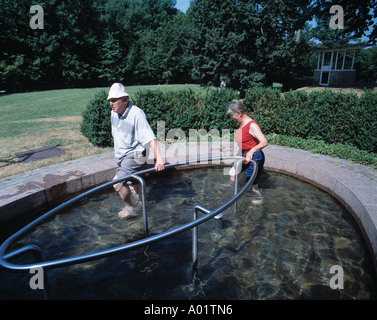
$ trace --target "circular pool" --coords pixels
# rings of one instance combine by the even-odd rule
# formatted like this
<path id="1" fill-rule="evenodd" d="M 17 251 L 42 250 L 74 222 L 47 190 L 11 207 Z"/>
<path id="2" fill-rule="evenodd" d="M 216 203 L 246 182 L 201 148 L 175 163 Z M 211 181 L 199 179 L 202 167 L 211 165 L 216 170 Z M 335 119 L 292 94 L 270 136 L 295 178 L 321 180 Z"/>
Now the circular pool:
<path id="1" fill-rule="evenodd" d="M 303 181 L 277 173 L 264 173 L 260 186 L 263 191 L 263 198 L 250 190 L 238 201 L 236 212 L 232 207 L 227 209 L 222 220 L 212 219 L 199 226 L 199 263 L 196 272 L 192 273 L 191 248 L 192 244 L 191 231 L 186 231 L 178 235 L 142 248 L 94 261 L 47 271 L 53 299 L 301 299 L 376 299 L 377 281 L 373 264 L 361 233 L 351 214 L 346 211 L 339 202 L 323 191 Z M 12 248 L 30 244 L 38 245 L 42 249 L 45 260 L 76 256 L 110 248 L 144 238 L 143 223 L 141 216 L 126 220 L 119 219 L 117 213 L 122 209 L 122 202 L 113 190 L 109 190 L 91 197 L 49 219 L 13 244 Z M 168 170 L 162 174 L 146 176 L 149 229 L 151 236 L 172 229 L 192 220 L 193 207 L 198 204 L 210 209 L 215 209 L 233 196 L 233 184 L 220 167 L 190 170 Z M 0 270 L 0 299 L 31 299 L 39 297 L 37 292 L 28 286 L 31 274 L 15 274 Z M 334 275 L 330 270 L 332 266 L 342 267 L 344 284 L 343 289 L 332 289 L 330 282 Z M 21 263 L 32 263 L 32 259 L 26 256 L 13 261 Z M 243 185 L 243 173 L 238 181 Z"/>

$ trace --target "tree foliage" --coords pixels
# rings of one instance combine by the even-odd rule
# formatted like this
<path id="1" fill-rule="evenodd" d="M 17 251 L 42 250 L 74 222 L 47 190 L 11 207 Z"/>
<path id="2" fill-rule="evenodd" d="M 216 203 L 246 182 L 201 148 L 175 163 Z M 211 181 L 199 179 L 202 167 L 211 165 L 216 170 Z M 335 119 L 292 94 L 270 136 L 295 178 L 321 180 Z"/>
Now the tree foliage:
<path id="1" fill-rule="evenodd" d="M 268 1 L 244 1 L 224 0 L 220 4 L 214 0 L 194 0 L 190 14 L 193 23 L 196 41 L 194 45 L 194 74 L 202 83 L 210 85 L 218 85 L 221 76 L 225 76 L 228 86 L 244 91 L 253 86 L 270 84 L 274 81 L 286 82 L 298 70 L 298 57 L 304 50 L 308 50 L 304 42 L 295 41 L 298 30 L 303 28 L 311 13 L 310 7 L 311 1 L 295 1 L 285 2 L 280 0 Z M 213 10 L 214 6 L 218 10 Z"/>
<path id="2" fill-rule="evenodd" d="M 352 38 L 360 38 L 366 35 L 370 27 L 372 28 L 371 33 L 369 36 L 371 42 L 376 43 L 377 35 L 377 27 L 375 22 L 377 18 L 377 12 L 375 9 L 377 6 L 377 0 L 361 0 L 356 2 L 351 0 L 340 0 L 335 2 L 330 0 L 314 0 L 313 16 L 318 24 L 316 30 L 318 33 L 318 39 L 327 44 L 331 44 L 336 41 L 345 43 Z M 340 6 L 343 8 L 344 18 L 344 30 L 337 29 L 335 33 L 331 28 L 328 28 L 331 16 L 329 14 L 330 8 L 335 4 Z"/>
<path id="3" fill-rule="evenodd" d="M 344 7 L 346 29 L 341 32 L 331 30 L 328 25 L 332 0 L 294 0 L 290 1 L 276 0 L 192 0 L 186 15 L 175 8 L 175 0 L 46 0 L 40 4 L 44 10 L 44 29 L 33 29 L 29 28 L 31 2 L 26 0 L 2 0 L 0 4 L 0 26 L 2 31 L 0 35 L 0 89 L 9 92 L 74 87 L 107 86 L 116 81 L 127 85 L 136 84 L 178 83 L 195 82 L 205 85 L 219 85 L 222 76 L 228 86 L 244 93 L 249 87 L 268 85 L 274 82 L 288 83 L 293 76 L 303 73 L 308 64 L 309 40 L 313 36 L 324 42 L 347 42 L 351 38 L 357 38 L 364 34 L 376 17 L 377 10 L 371 10 L 376 4 L 377 0 L 363 0 L 356 2 L 349 0 L 340 0 L 336 3 Z M 315 17 L 318 24 L 309 37 L 306 33 L 305 24 Z M 371 37 L 375 41 L 377 31 L 375 25 Z M 300 29 L 302 41 L 296 41 Z"/>

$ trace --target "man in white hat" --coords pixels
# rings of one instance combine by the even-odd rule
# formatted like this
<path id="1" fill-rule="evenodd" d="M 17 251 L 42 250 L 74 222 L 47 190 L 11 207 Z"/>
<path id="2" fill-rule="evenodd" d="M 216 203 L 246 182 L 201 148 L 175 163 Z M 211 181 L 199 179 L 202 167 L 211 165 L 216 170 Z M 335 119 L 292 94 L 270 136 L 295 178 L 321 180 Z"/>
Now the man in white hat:
<path id="1" fill-rule="evenodd" d="M 123 177 L 139 171 L 145 163 L 146 147 L 150 145 L 154 153 L 156 161 L 155 164 L 155 170 L 160 171 L 164 170 L 164 163 L 158 145 L 156 137 L 149 124 L 143 111 L 129 101 L 129 96 L 121 83 L 114 83 L 111 87 L 109 92 L 108 99 L 112 110 L 111 114 L 112 136 L 113 135 L 115 156 L 117 160 L 118 166 L 114 180 Z M 116 183 L 114 188 L 125 203 L 125 207 L 117 214 L 122 218 L 126 218 L 135 215 L 134 208 L 131 198 L 131 193 L 138 198 L 139 189 L 138 185 L 133 186 L 122 183 Z"/>

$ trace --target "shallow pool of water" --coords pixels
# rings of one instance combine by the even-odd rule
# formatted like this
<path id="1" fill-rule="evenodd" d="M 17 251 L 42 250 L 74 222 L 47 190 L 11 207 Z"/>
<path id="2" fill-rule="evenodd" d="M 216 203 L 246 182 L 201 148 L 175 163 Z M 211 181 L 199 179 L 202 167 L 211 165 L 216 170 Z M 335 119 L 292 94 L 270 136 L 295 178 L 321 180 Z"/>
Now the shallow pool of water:
<path id="1" fill-rule="evenodd" d="M 213 219 L 199 226 L 199 266 L 194 278 L 192 272 L 191 249 L 191 230 L 150 246 L 91 262 L 47 271 L 53 298 L 58 299 L 375 299 L 377 284 L 374 268 L 360 231 L 350 214 L 331 196 L 307 183 L 281 174 L 271 172 L 264 175 L 260 187 L 263 191 L 263 200 L 250 190 L 238 203 L 236 212 L 230 207 L 221 221 Z M 128 220 L 120 220 L 116 213 L 122 209 L 122 203 L 114 191 L 110 190 L 91 198 L 49 220 L 13 245 L 36 244 L 43 249 L 45 261 L 75 256 L 121 245 L 144 237 L 142 216 Z M 221 169 L 174 170 L 146 178 L 149 224 L 151 235 L 171 229 L 192 220 L 192 207 L 198 204 L 213 210 L 233 196 L 233 184 Z M 29 288 L 30 274 L 22 275 L 0 271 L 0 299 L 31 299 L 41 297 L 40 293 Z M 334 274 L 330 273 L 330 268 L 335 265 L 341 266 L 344 273 L 344 289 L 331 289 L 330 281 Z M 20 263 L 33 263 L 27 256 L 14 261 Z"/>

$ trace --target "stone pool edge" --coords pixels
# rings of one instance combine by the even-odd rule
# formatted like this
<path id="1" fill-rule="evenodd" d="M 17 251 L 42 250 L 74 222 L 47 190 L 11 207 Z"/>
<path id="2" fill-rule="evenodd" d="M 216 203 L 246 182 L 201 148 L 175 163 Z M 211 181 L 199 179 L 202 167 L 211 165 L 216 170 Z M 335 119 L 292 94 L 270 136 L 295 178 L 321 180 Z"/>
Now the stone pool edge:
<path id="1" fill-rule="evenodd" d="M 375 170 L 365 167 L 372 175 L 363 175 L 363 166 L 352 164 L 351 162 L 320 155 L 301 150 L 279 146 L 269 146 L 263 150 L 266 155 L 265 170 L 278 172 L 292 176 L 308 182 L 322 189 L 340 201 L 354 217 L 363 234 L 371 254 L 374 264 L 377 270 L 377 174 Z M 112 152 L 51 166 L 0 180 L 0 224 L 35 210 L 49 210 L 78 194 L 109 181 L 114 178 L 116 167 L 116 163 Z M 187 145 L 181 144 L 182 148 L 177 147 L 176 151 L 185 150 L 186 155 L 172 152 L 175 160 L 169 163 L 185 160 L 195 154 L 199 158 L 224 154 L 231 154 L 219 143 L 209 143 L 206 147 L 199 150 L 196 145 Z M 203 166 L 213 166 L 213 164 L 206 164 Z M 214 165 L 225 165 L 219 162 Z"/>

